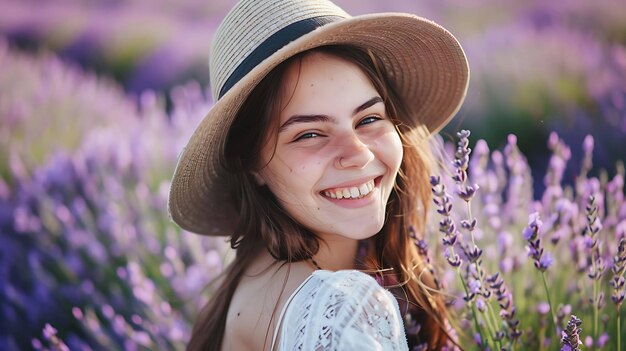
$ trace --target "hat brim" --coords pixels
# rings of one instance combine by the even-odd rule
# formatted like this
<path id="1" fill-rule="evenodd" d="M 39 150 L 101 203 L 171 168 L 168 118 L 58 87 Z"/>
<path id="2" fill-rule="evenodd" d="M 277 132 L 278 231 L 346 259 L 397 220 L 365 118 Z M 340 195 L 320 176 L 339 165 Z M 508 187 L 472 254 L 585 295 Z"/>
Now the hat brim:
<path id="1" fill-rule="evenodd" d="M 266 59 L 254 68 L 217 101 L 208 113 L 200 122 L 180 156 L 171 184 L 168 206 L 171 219 L 187 231 L 207 235 L 231 235 L 237 223 L 238 215 L 224 181 L 228 176 L 220 164 L 220 157 L 224 152 L 228 132 L 238 111 L 256 85 L 276 66 L 298 53 L 321 46 L 345 44 L 371 50 L 382 62 L 383 68 L 413 113 L 412 119 L 425 125 L 431 133 L 438 132 L 457 112 L 465 97 L 469 80 L 469 68 L 463 49 L 453 35 L 434 22 L 414 15 L 399 13 L 381 13 L 352 17 L 325 25 L 291 42 Z"/>

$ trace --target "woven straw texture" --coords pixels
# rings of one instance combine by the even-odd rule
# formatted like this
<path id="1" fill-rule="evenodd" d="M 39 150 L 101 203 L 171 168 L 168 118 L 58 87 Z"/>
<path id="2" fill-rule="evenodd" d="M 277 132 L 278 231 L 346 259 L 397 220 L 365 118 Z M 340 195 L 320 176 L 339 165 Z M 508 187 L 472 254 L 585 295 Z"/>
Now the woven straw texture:
<path id="1" fill-rule="evenodd" d="M 465 96 L 469 79 L 469 67 L 464 53 L 458 42 L 447 30 L 431 21 L 410 14 L 384 13 L 351 17 L 330 2 L 318 0 L 275 0 L 259 1 L 242 1 L 229 13 L 216 34 L 210 62 L 213 94 L 215 98 L 227 78 L 249 53 L 275 32 L 301 19 L 327 15 L 339 16 L 345 19 L 325 25 L 289 43 L 255 67 L 218 100 L 196 129 L 179 159 L 172 182 L 168 204 L 171 218 L 185 230 L 206 235 L 231 235 L 237 222 L 238 214 L 224 184 L 228 174 L 219 166 L 228 131 L 237 112 L 249 94 L 262 78 L 281 62 L 298 53 L 318 46 L 347 44 L 370 50 L 379 57 L 397 90 L 414 112 L 412 119 L 427 126 L 431 133 L 439 131 L 457 112 Z"/>
<path id="2" fill-rule="evenodd" d="M 316 1 L 300 0 L 286 1 L 264 0 L 251 0 L 240 2 L 229 12 L 216 32 L 215 39 L 211 50 L 212 54 L 210 60 L 211 84 L 214 102 L 218 100 L 218 94 L 225 81 L 250 53 L 273 34 L 290 24 L 307 18 L 323 16 L 333 16 L 350 17 L 344 11 L 329 1 Z"/>

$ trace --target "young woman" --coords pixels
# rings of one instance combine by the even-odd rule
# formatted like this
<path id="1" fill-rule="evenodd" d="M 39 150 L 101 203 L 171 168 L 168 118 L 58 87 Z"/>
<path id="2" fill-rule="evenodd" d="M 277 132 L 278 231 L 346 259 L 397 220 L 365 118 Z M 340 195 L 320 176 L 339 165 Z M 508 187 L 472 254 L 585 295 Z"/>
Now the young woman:
<path id="1" fill-rule="evenodd" d="M 428 139 L 454 115 L 466 94 L 469 73 L 465 55 L 455 38 L 443 28 L 427 20 L 409 14 L 377 14 L 353 17 L 326 0 L 243 0 L 232 9 L 216 33 L 210 64 L 215 105 L 197 128 L 182 153 L 172 183 L 169 206 L 173 220 L 187 230 L 206 235 L 227 235 L 237 255 L 218 281 L 213 297 L 198 316 L 188 348 L 192 350 L 373 350 L 441 349 L 453 345 L 443 300 L 413 241 L 422 234 L 430 197 Z"/>

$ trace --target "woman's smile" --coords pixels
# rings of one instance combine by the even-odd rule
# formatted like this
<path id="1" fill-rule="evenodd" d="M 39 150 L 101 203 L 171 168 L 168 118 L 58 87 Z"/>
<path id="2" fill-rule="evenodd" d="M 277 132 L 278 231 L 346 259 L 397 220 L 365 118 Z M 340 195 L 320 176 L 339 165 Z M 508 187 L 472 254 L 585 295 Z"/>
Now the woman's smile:
<path id="1" fill-rule="evenodd" d="M 359 185 L 350 186 L 344 187 L 339 187 L 322 191 L 322 194 L 330 198 L 335 199 L 359 199 L 364 197 L 371 193 L 375 186 L 374 178 L 368 181 Z"/>

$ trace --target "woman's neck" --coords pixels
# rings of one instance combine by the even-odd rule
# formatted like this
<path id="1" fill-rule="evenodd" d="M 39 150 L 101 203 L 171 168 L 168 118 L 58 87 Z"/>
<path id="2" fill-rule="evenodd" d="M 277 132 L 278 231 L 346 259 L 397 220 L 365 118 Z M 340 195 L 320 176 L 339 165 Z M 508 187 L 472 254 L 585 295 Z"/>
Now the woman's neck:
<path id="1" fill-rule="evenodd" d="M 320 269 L 334 271 L 350 269 L 354 269 L 355 265 L 355 260 L 358 244 L 358 240 L 343 238 L 333 238 L 324 238 L 324 241 L 320 241 L 320 246 L 318 252 L 313 257 L 313 259 Z"/>

